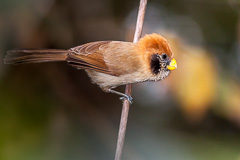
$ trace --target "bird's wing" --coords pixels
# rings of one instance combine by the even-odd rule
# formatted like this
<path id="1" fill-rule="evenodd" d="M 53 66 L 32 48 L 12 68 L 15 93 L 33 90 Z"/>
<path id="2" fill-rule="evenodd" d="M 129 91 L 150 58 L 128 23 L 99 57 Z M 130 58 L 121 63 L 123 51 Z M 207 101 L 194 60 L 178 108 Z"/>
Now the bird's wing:
<path id="1" fill-rule="evenodd" d="M 96 71 L 101 72 L 107 74 L 113 75 L 115 74 L 111 72 L 105 62 L 104 59 L 102 52 L 99 52 L 103 46 L 107 45 L 112 42 L 110 41 L 100 41 L 96 42 L 93 42 L 78 46 L 70 49 L 71 52 L 72 50 L 72 54 L 69 54 L 67 60 L 68 63 L 74 67 L 78 69 L 87 69 Z"/>
<path id="2" fill-rule="evenodd" d="M 68 55 L 67 62 L 74 67 L 78 68 L 79 69 L 87 69 L 92 70 L 103 73 L 115 76 L 119 76 L 129 71 L 118 67 L 123 65 L 125 69 L 126 67 L 124 63 L 124 62 L 119 61 L 119 62 L 115 61 L 119 58 L 123 56 L 124 51 L 125 59 L 129 56 L 127 48 L 130 45 L 134 43 L 125 42 L 113 41 L 97 41 L 99 42 L 94 42 L 75 47 L 70 49 L 72 53 Z M 121 44 L 125 43 L 130 44 L 128 45 L 123 45 Z M 114 63 L 113 61 L 114 58 Z"/>

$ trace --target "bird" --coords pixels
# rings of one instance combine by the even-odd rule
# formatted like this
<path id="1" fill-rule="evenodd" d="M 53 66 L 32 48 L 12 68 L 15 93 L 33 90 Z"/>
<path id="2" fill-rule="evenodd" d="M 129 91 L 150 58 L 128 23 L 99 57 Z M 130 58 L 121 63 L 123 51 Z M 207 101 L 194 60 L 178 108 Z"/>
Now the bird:
<path id="1" fill-rule="evenodd" d="M 123 41 L 101 41 L 91 42 L 71 48 L 67 50 L 59 49 L 10 49 L 4 59 L 4 64 L 15 64 L 13 65 L 28 63 L 57 62 L 64 61 L 75 68 L 85 70 L 93 83 L 97 84 L 103 91 L 116 94 L 121 96 L 121 99 L 126 99 L 131 103 L 133 102 L 133 98 L 126 94 L 117 91 L 112 89 L 119 86 L 124 85 L 148 81 L 159 81 L 167 77 L 171 71 L 177 68 L 177 62 L 173 57 L 173 53 L 169 43 L 164 37 L 156 33 L 147 34 L 136 43 Z"/>

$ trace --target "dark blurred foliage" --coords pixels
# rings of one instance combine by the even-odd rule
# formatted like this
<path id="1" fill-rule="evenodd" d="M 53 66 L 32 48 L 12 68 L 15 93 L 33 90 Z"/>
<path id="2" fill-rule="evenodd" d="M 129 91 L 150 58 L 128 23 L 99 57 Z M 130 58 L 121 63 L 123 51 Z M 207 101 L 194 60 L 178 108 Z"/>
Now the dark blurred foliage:
<path id="1" fill-rule="evenodd" d="M 187 160 L 240 160 L 240 85 L 239 81 L 240 61 L 240 51 L 239 47 L 240 39 L 240 1 L 236 0 L 164 0 L 160 1 L 154 0 L 148 2 L 143 34 L 155 32 L 163 35 L 169 40 L 178 62 L 179 68 L 175 71 L 165 80 L 155 83 L 134 84 L 133 90 L 134 103 L 131 107 L 123 155 L 123 159 L 140 160 L 146 159 Z M 116 145 L 118 128 L 121 112 L 121 103 L 118 96 L 102 92 L 97 86 L 92 84 L 84 71 L 77 70 L 61 62 L 57 63 L 31 64 L 15 66 L 0 64 L 0 159 L 7 160 L 54 159 L 58 160 L 81 159 L 96 159 L 101 160 L 113 159 Z M 68 0 L 24 0 L 20 1 L 8 0 L 0 0 L 0 59 L 2 60 L 8 50 L 14 48 L 59 48 L 66 49 L 89 42 L 101 40 L 124 40 L 131 41 L 133 36 L 139 2 L 124 0 Z M 124 86 L 117 89 L 123 91 Z"/>

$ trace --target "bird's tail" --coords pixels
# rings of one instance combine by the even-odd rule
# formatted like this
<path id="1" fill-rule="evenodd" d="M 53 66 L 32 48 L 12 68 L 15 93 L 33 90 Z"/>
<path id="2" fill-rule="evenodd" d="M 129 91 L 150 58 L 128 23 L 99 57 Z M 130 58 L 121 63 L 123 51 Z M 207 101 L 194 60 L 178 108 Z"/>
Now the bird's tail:
<path id="1" fill-rule="evenodd" d="M 14 64 L 31 63 L 35 63 L 48 62 L 61 61 L 65 61 L 67 57 L 68 54 L 72 52 L 68 50 L 49 49 L 44 49 L 36 50 L 32 49 L 32 50 L 19 49 L 8 50 L 7 54 L 4 59 L 4 63 L 7 64 Z"/>

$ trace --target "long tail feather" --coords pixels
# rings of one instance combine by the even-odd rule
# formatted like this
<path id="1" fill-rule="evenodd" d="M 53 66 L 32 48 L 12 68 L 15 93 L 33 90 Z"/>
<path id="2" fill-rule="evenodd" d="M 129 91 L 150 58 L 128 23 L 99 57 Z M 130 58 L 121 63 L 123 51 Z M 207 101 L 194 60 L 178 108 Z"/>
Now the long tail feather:
<path id="1" fill-rule="evenodd" d="M 18 49 L 8 50 L 7 54 L 4 59 L 4 63 L 7 64 L 13 64 L 32 63 L 36 63 L 47 62 L 60 61 L 64 61 L 67 59 L 67 55 L 72 52 L 71 51 L 65 50 L 52 49 L 32 50 Z"/>

